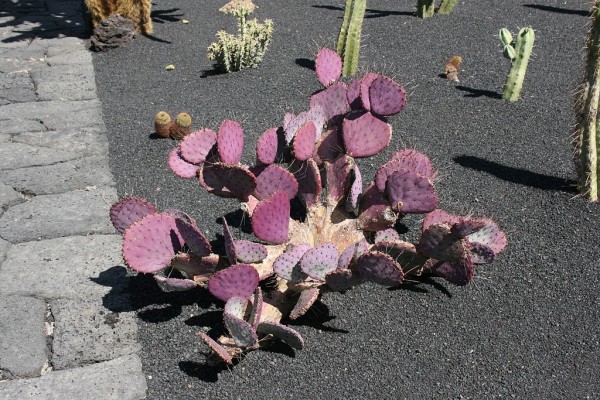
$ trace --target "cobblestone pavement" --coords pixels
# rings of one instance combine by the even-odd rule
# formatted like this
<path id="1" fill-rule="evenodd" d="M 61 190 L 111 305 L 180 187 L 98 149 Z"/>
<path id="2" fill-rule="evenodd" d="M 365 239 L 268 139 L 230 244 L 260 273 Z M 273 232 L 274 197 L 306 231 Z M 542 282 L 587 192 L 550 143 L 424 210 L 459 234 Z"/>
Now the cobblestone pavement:
<path id="1" fill-rule="evenodd" d="M 89 32 L 83 16 L 83 0 L 0 0 L 0 399 L 137 399 L 145 397 L 146 383 L 141 367 L 135 317 L 129 310 L 120 250 L 121 238 L 114 230 L 108 218 L 109 207 L 117 198 L 114 182 L 108 166 L 108 148 L 100 104 L 97 96 L 91 56 L 85 39 Z"/>

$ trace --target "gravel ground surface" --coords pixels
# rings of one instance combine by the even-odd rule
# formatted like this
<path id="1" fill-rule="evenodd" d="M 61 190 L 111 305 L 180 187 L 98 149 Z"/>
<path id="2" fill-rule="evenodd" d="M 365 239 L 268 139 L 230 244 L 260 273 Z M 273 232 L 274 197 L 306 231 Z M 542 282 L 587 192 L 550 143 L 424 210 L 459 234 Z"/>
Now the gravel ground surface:
<path id="1" fill-rule="evenodd" d="M 222 398 L 266 399 L 275 398 L 351 399 L 378 398 L 596 398 L 600 396 L 599 369 L 599 237 L 596 230 L 600 207 L 575 197 L 569 135 L 571 124 L 571 94 L 582 72 L 584 38 L 587 28 L 588 0 L 463 0 L 451 15 L 422 20 L 413 16 L 415 1 L 369 1 L 363 31 L 360 69 L 385 73 L 405 85 L 410 95 L 406 109 L 390 120 L 394 130 L 392 145 L 376 158 L 359 161 L 365 178 L 394 151 L 409 145 L 427 153 L 442 173 L 437 185 L 441 208 L 453 212 L 492 216 L 507 233 L 510 245 L 494 264 L 478 268 L 473 284 L 459 288 L 436 279 L 397 291 L 366 284 L 345 294 L 328 294 L 321 305 L 294 326 L 305 337 L 306 349 L 295 353 L 285 349 L 252 352 L 233 369 L 219 371 L 204 364 L 206 348 L 193 334 L 204 327 L 220 328 L 220 306 L 204 291 L 163 295 L 147 277 L 129 277 L 139 317 L 142 357 L 151 399 Z M 252 163 L 255 139 L 269 127 L 281 124 L 284 112 L 306 110 L 309 96 L 321 87 L 310 66 L 318 47 L 334 46 L 343 13 L 343 1 L 256 1 L 258 19 L 272 18 L 276 26 L 272 44 L 260 68 L 222 76 L 214 73 L 205 52 L 218 29 L 236 30 L 233 18 L 216 11 L 222 5 L 204 0 L 157 0 L 153 7 L 155 36 L 138 38 L 132 45 L 94 56 L 98 88 L 110 141 L 111 169 L 116 178 L 120 196 L 135 195 L 154 201 L 160 208 L 178 207 L 191 213 L 212 240 L 221 230 L 217 217 L 237 210 L 236 202 L 210 196 L 195 183 L 175 177 L 166 166 L 166 156 L 176 142 L 154 139 L 152 121 L 156 111 L 191 112 L 195 126 L 216 128 L 225 118 L 239 119 L 246 131 L 246 161 Z M 536 42 L 520 102 L 510 104 L 498 98 L 510 64 L 503 58 L 496 34 L 504 26 L 514 31 L 529 24 L 536 30 Z M 445 63 L 455 53 L 465 58 L 458 84 L 439 78 Z M 173 72 L 164 70 L 167 64 L 175 64 Z"/>

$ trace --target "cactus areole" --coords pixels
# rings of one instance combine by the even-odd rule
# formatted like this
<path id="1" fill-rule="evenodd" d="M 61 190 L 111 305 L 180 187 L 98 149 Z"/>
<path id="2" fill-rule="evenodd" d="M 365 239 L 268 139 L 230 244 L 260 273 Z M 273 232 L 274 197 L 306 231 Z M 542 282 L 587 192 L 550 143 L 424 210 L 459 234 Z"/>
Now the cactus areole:
<path id="1" fill-rule="evenodd" d="M 160 288 L 169 291 L 189 290 L 197 286 L 207 287 L 211 294 L 225 303 L 223 320 L 229 334 L 213 339 L 201 330 L 197 335 L 212 351 L 209 361 L 230 364 L 246 352 L 268 345 L 273 340 L 280 340 L 294 349 L 303 349 L 304 342 L 299 333 L 280 323 L 283 316 L 294 320 L 305 314 L 324 292 L 349 290 L 362 283 L 369 282 L 389 287 L 400 285 L 410 276 L 435 275 L 457 285 L 465 285 L 473 279 L 475 264 L 491 263 L 506 245 L 506 236 L 491 219 L 458 216 L 439 210 L 434 181 L 438 175 L 427 156 L 413 149 L 397 150 L 376 172 L 366 187 L 356 159 L 378 154 L 389 145 L 392 131 L 383 115 L 388 117 L 402 110 L 406 103 L 406 93 L 403 87 L 389 78 L 371 73 L 348 84 L 336 81 L 342 67 L 341 59 L 334 51 L 321 51 L 316 61 L 317 75 L 326 88 L 312 96 L 308 112 L 284 115 L 282 127 L 268 128 L 258 141 L 256 166 L 242 165 L 243 129 L 236 121 L 225 121 L 216 133 L 210 129 L 202 129 L 187 136 L 171 153 L 168 164 L 179 177 L 197 179 L 203 188 L 220 197 L 237 198 L 251 222 L 256 241 L 236 239 L 223 219 L 223 253 L 216 254 L 192 217 L 182 211 L 170 209 L 161 211 L 145 200 L 129 198 L 120 201 L 111 208 L 111 221 L 124 236 L 123 252 L 127 265 L 138 272 L 153 274 Z M 410 213 L 425 214 L 420 238 L 413 243 L 404 241 L 394 227 L 397 220 Z M 307 209 L 303 220 L 291 219 L 291 202 L 296 198 Z"/>
<path id="2" fill-rule="evenodd" d="M 572 140 L 574 147 L 574 160 L 578 177 L 578 190 L 590 201 L 595 202 L 599 201 L 599 188 L 598 178 L 600 167 L 599 163 L 600 141 L 600 126 L 598 122 L 598 111 L 600 104 L 600 60 L 599 56 L 600 48 L 600 2 L 596 2 L 592 10 L 591 25 L 586 44 L 587 58 L 584 76 L 575 93 L 574 109 L 576 122 L 575 128 L 572 134 Z"/>

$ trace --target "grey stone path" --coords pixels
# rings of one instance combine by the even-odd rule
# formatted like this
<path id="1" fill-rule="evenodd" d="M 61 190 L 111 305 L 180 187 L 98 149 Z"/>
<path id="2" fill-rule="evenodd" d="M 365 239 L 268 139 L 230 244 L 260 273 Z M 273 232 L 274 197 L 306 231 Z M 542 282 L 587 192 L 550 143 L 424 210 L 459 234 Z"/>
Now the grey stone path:
<path id="1" fill-rule="evenodd" d="M 118 198 L 108 164 L 108 149 L 100 102 L 97 98 L 92 60 L 84 38 L 86 33 L 82 0 L 0 0 L 0 399 L 137 399 L 145 397 L 146 385 L 139 356 L 140 347 L 136 341 L 137 328 L 133 313 L 127 311 L 127 289 L 120 273 L 109 273 L 122 270 L 121 237 L 115 233 L 108 218 L 109 207 Z"/>

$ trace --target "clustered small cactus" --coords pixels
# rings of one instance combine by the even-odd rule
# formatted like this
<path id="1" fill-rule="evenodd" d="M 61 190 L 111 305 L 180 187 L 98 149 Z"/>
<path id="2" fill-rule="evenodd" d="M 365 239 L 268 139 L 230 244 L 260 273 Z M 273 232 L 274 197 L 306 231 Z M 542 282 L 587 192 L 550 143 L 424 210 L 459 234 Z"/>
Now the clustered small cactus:
<path id="1" fill-rule="evenodd" d="M 224 254 L 215 254 L 193 218 L 179 210 L 168 209 L 160 212 L 148 201 L 136 198 L 126 198 L 113 205 L 110 216 L 116 229 L 124 235 L 123 256 L 128 266 L 141 273 L 152 273 L 163 290 L 186 290 L 201 285 L 225 303 L 223 320 L 229 334 L 215 339 L 201 331 L 197 335 L 214 351 L 208 360 L 231 364 L 245 352 L 267 345 L 271 339 L 278 339 L 295 349 L 303 348 L 303 338 L 294 330 L 281 324 L 283 318 L 295 319 L 305 314 L 324 292 L 348 290 L 367 281 L 389 287 L 401 285 L 410 276 L 433 274 L 457 285 L 465 285 L 473 279 L 475 265 L 490 263 L 506 247 L 506 236 L 491 219 L 458 216 L 439 210 L 434 182 L 438 174 L 427 156 L 413 149 L 398 150 L 376 172 L 371 182 L 365 187 L 356 159 L 377 155 L 389 145 L 393 131 L 386 119 L 405 108 L 407 94 L 402 86 L 386 76 L 369 73 L 348 83 L 341 82 L 342 61 L 332 49 L 321 49 L 316 58 L 316 74 L 325 89 L 312 95 L 308 110 L 299 114 L 286 114 L 282 125 L 264 131 L 256 145 L 256 163 L 252 167 L 241 163 L 244 140 L 243 129 L 238 122 L 225 120 L 216 132 L 206 128 L 190 133 L 169 155 L 167 163 L 177 176 L 198 180 L 203 188 L 218 196 L 238 199 L 244 212 L 250 217 L 253 234 L 262 242 L 234 239 L 225 218 L 223 224 Z M 394 226 L 399 219 L 410 213 L 425 214 L 419 239 L 413 243 L 404 241 Z M 291 219 L 291 201 L 297 197 L 307 210 L 303 220 Z M 260 284 L 269 278 L 270 284 Z"/>
<path id="2" fill-rule="evenodd" d="M 253 12 L 256 7 L 251 0 L 234 0 L 219 9 L 221 12 L 234 15 L 237 19 L 238 35 L 233 35 L 224 31 L 220 31 L 216 34 L 218 41 L 211 44 L 208 49 L 208 55 L 209 59 L 216 61 L 216 69 L 221 71 L 228 72 L 238 71 L 243 68 L 255 68 L 261 63 L 264 55 L 271 40 L 273 29 L 273 22 L 269 18 L 262 23 L 258 23 L 257 19 L 247 20 L 247 16 Z"/>
<path id="3" fill-rule="evenodd" d="M 183 112 L 178 114 L 174 120 L 172 120 L 169 114 L 164 111 L 160 111 L 155 115 L 154 126 L 156 134 L 164 138 L 169 138 L 180 140 L 191 133 L 192 117 L 187 113 Z"/>
<path id="4" fill-rule="evenodd" d="M 517 38 L 513 40 L 512 33 L 506 28 L 502 28 L 499 33 L 499 38 L 503 48 L 503 53 L 504 57 L 510 60 L 512 65 L 503 88 L 502 98 L 513 102 L 519 99 L 525 76 L 528 64 L 533 48 L 535 37 L 534 31 L 531 27 L 521 28 L 517 35 Z"/>
<path id="5" fill-rule="evenodd" d="M 435 8 L 435 0 L 418 0 L 417 5 L 417 16 L 421 18 L 425 18 L 432 17 L 436 11 Z M 450 14 L 456 5 L 457 0 L 442 0 L 438 9 L 437 8 L 437 13 L 442 14 Z"/>

